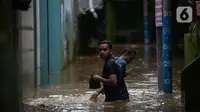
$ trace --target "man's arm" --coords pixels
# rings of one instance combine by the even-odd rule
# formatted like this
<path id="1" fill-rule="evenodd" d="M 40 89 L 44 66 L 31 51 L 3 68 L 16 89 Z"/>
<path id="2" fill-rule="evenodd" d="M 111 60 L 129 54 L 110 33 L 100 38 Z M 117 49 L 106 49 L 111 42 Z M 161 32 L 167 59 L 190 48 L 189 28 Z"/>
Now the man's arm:
<path id="1" fill-rule="evenodd" d="M 103 86 L 102 86 L 95 91 L 99 94 L 103 91 Z"/>
<path id="2" fill-rule="evenodd" d="M 99 80 L 103 83 L 107 85 L 116 85 L 117 83 L 117 78 L 116 74 L 111 74 L 109 77 L 109 79 L 106 79 L 102 77 L 101 76 Z"/>
<path id="3" fill-rule="evenodd" d="M 106 74 L 103 75 L 107 75 L 109 78 L 110 79 L 106 79 L 101 77 L 100 80 L 102 82 L 105 84 L 110 85 L 116 85 L 117 83 L 116 69 L 116 64 L 114 62 L 110 61 L 109 63 L 108 61 L 107 70 L 108 70 Z"/>

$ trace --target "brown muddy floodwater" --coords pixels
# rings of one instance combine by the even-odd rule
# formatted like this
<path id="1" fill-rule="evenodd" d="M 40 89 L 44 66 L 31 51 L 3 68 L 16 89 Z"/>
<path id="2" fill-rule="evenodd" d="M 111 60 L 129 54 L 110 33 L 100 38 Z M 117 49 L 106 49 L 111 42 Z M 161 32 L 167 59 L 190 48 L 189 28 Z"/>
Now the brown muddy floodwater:
<path id="1" fill-rule="evenodd" d="M 91 101 L 89 99 L 90 95 L 95 91 L 87 88 L 89 88 L 88 82 L 91 72 L 96 72 L 101 73 L 101 69 L 103 66 L 103 61 L 97 56 L 77 57 L 76 63 L 72 65 L 65 70 L 61 78 L 62 80 L 61 84 L 57 85 L 51 85 L 40 87 L 36 90 L 26 93 L 32 95 L 26 95 L 24 102 L 24 106 L 25 112 L 183 112 L 181 102 L 180 92 L 177 85 L 177 78 L 183 66 L 183 57 L 175 57 L 173 60 L 173 95 L 165 95 L 161 92 L 158 92 L 157 76 L 156 71 L 156 50 L 154 45 L 149 47 L 150 53 L 148 57 L 144 57 L 144 47 L 141 45 L 131 45 L 128 47 L 134 47 L 138 51 L 137 58 L 127 67 L 133 69 L 131 73 L 126 79 L 127 84 L 130 97 L 130 102 L 125 102 L 121 101 L 109 103 L 104 102 L 104 95 L 100 95 L 97 102 Z M 118 56 L 123 50 L 125 46 L 118 46 L 120 45 L 114 47 L 114 54 Z"/>

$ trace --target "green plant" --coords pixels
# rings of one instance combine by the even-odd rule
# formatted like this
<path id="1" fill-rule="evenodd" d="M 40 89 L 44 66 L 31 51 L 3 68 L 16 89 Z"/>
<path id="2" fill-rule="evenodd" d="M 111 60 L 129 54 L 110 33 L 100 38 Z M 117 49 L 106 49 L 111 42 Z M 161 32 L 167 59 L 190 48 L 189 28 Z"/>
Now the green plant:
<path id="1" fill-rule="evenodd" d="M 189 34 L 190 32 L 193 36 L 190 37 L 191 43 L 192 41 L 193 46 L 196 50 L 198 55 L 200 54 L 200 21 L 196 21 L 192 22 L 189 28 Z"/>

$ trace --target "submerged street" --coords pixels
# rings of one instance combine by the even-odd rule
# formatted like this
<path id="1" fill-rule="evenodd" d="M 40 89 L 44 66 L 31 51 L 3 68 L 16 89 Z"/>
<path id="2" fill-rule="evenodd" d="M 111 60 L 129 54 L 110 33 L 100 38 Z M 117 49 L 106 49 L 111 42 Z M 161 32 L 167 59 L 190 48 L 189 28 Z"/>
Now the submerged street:
<path id="1" fill-rule="evenodd" d="M 182 112 L 181 98 L 178 83 L 178 79 L 180 72 L 184 65 L 183 57 L 174 56 L 173 61 L 173 95 L 165 95 L 161 92 L 158 92 L 158 85 L 157 76 L 156 69 L 157 71 L 156 54 L 156 50 L 155 45 L 149 45 L 149 53 L 145 58 L 144 53 L 144 45 L 115 45 L 113 49 L 114 51 L 114 55 L 119 56 L 125 47 L 134 47 L 137 51 L 137 55 L 135 59 L 132 63 L 127 66 L 128 68 L 132 68 L 132 72 L 125 78 L 126 82 L 130 96 L 130 101 L 126 102 L 118 101 L 119 102 L 105 103 L 104 100 L 104 95 L 100 95 L 97 102 L 91 101 L 89 99 L 90 95 L 96 90 L 91 90 L 88 83 L 89 77 L 92 72 L 96 72 L 101 75 L 101 70 L 103 66 L 103 61 L 97 56 L 91 56 L 77 57 L 75 64 L 69 66 L 63 73 L 62 77 L 59 77 L 61 80 L 60 84 L 56 85 L 54 84 L 46 86 L 42 86 L 37 89 L 29 88 L 23 88 L 24 106 L 25 112 L 158 112 Z"/>
<path id="2" fill-rule="evenodd" d="M 200 1 L 188 0 L 184 1 L 180 0 L 19 0 L 15 1 L 11 0 L 1 0 L 0 5 L 2 17 L 0 23 L 0 38 L 1 52 L 0 56 L 1 64 L 1 93 L 2 110 L 7 110 L 4 112 L 189 112 L 198 112 L 200 105 L 200 98 L 197 89 L 199 80 L 200 52 L 200 36 L 199 29 L 200 23 L 199 19 L 200 15 Z M 105 102 L 105 95 L 94 89 L 90 89 L 90 85 L 91 74 L 94 80 L 103 82 L 104 86 L 102 90 L 106 95 L 106 101 L 115 101 L 117 102 Z M 121 64 L 121 68 L 112 63 L 111 55 L 119 57 L 116 61 Z M 97 101 L 91 101 L 90 98 L 92 94 L 94 99 L 99 95 Z M 130 99 L 130 101 L 116 101 L 120 99 Z M 127 75 L 128 72 L 128 76 L 123 80 L 123 75 Z M 135 50 L 129 49 L 124 48 L 132 48 Z M 129 94 L 128 98 L 127 90 Z"/>

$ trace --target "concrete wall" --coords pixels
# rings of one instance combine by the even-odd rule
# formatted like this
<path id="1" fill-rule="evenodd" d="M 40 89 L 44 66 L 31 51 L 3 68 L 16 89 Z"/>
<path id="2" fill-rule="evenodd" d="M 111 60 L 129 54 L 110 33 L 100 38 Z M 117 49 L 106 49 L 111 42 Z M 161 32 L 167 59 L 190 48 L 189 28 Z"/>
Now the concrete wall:
<path id="1" fill-rule="evenodd" d="M 20 11 L 21 18 L 20 25 L 21 23 L 19 32 L 21 39 L 22 43 L 21 47 L 22 65 L 22 72 L 24 80 L 24 84 L 22 85 L 29 85 L 29 84 L 33 85 L 34 73 L 34 26 L 33 9 L 33 0 L 32 3 L 30 5 L 31 8 L 28 9 L 28 11 Z"/>
<path id="2" fill-rule="evenodd" d="M 38 85 L 45 82 L 46 83 L 55 83 L 55 77 L 60 77 L 61 72 L 60 70 L 62 66 L 62 63 L 65 51 L 63 46 L 67 46 L 65 44 L 63 31 L 60 30 L 64 29 L 64 24 L 63 26 L 59 23 L 63 23 L 64 16 L 63 13 L 67 11 L 65 10 L 60 7 L 60 1 L 48 0 L 48 2 L 43 0 L 36 0 L 36 15 L 34 15 L 34 0 L 32 0 L 32 2 L 28 11 L 22 11 L 20 12 L 21 18 L 19 22 L 21 23 L 21 29 L 19 33 L 21 38 L 20 38 L 22 42 L 21 52 L 22 58 L 22 72 L 24 80 L 24 82 L 27 86 L 29 84 L 34 85 L 34 79 L 37 78 L 37 85 Z M 37 45 L 35 45 L 37 56 L 38 57 L 34 58 L 34 34 L 37 41 Z M 34 70 L 37 70 L 37 77 L 34 76 Z M 36 20 L 36 25 L 34 25 L 34 16 Z M 34 64 L 36 61 L 38 65 L 34 66 Z M 37 59 L 37 61 L 33 60 Z M 73 20 L 72 17 L 71 20 Z M 37 67 L 37 69 L 34 68 Z M 33 27 L 35 26 L 36 28 Z"/>
<path id="3" fill-rule="evenodd" d="M 33 3 L 31 3 L 31 8 L 27 11 L 22 11 L 21 13 L 22 21 L 21 25 L 22 27 L 21 31 L 22 39 L 22 56 L 23 72 L 25 74 L 33 74 L 34 70 L 34 33 L 33 26 L 34 28 L 33 23 Z"/>

